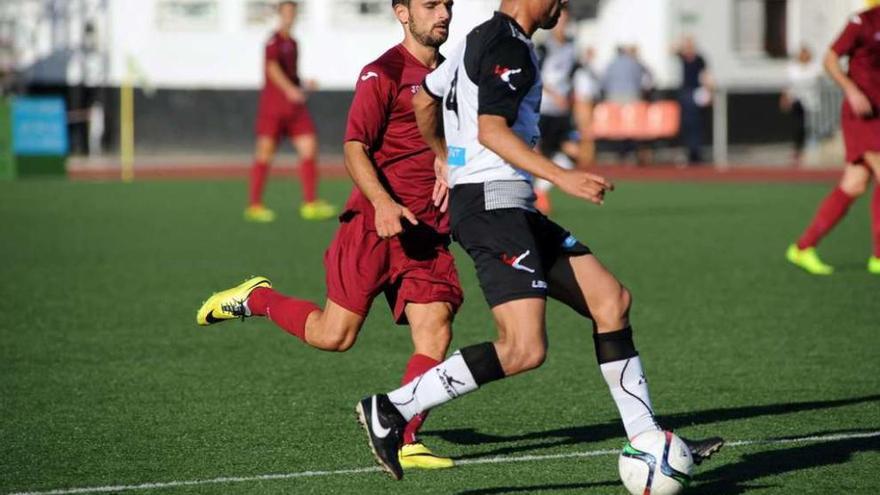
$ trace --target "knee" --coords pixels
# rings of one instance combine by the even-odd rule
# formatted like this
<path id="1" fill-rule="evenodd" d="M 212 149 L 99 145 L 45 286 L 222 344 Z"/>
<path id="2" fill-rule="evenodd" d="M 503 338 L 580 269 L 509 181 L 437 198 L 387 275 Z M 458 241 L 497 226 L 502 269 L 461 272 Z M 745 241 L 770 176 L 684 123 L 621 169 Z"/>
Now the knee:
<path id="1" fill-rule="evenodd" d="M 601 329 L 616 330 L 625 326 L 632 303 L 632 296 L 628 289 L 622 286 L 618 290 L 610 293 L 591 311 L 596 324 Z"/>
<path id="2" fill-rule="evenodd" d="M 840 189 L 850 197 L 858 197 L 862 195 L 867 191 L 868 185 L 868 181 L 856 180 L 852 180 L 850 181 L 845 181 L 840 184 Z"/>

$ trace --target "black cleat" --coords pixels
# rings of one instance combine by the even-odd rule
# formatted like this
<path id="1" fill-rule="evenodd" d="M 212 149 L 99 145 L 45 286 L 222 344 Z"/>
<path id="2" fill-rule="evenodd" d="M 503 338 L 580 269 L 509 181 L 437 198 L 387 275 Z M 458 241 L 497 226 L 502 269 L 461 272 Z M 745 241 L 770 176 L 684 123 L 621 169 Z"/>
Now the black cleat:
<path id="1" fill-rule="evenodd" d="M 720 450 L 725 443 L 723 439 L 719 437 L 712 437 L 701 440 L 692 440 L 681 437 L 681 438 L 688 447 L 692 455 L 693 460 L 695 464 L 699 465 L 705 460 L 709 459 L 712 455 Z"/>
<path id="2" fill-rule="evenodd" d="M 407 422 L 385 394 L 381 394 L 368 397 L 360 401 L 356 407 L 357 419 L 367 432 L 370 447 L 377 462 L 383 470 L 387 472 L 397 481 L 403 478 L 403 470 L 399 462 L 398 452 L 402 444 L 403 431 Z"/>

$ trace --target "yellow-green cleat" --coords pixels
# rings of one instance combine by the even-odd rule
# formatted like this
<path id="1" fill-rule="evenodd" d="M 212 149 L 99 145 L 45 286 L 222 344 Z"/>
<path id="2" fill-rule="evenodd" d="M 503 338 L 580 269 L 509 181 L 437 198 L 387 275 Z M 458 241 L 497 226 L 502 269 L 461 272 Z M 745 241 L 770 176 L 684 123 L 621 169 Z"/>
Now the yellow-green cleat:
<path id="1" fill-rule="evenodd" d="M 867 268 L 869 273 L 876 275 L 880 275 L 880 257 L 876 257 L 872 256 L 868 262 Z"/>
<path id="2" fill-rule="evenodd" d="M 814 275 L 831 275 L 834 271 L 833 267 L 822 262 L 817 253 L 814 247 L 803 249 L 799 249 L 796 244 L 791 244 L 786 252 L 786 259 L 793 264 L 801 268 L 807 272 Z"/>
<path id="3" fill-rule="evenodd" d="M 197 324 L 203 326 L 210 325 L 237 318 L 242 319 L 250 315 L 244 305 L 253 290 L 261 287 L 272 288 L 271 282 L 266 277 L 254 277 L 235 287 L 213 294 L 200 308 L 197 313 Z"/>
<path id="4" fill-rule="evenodd" d="M 300 208 L 300 214 L 303 219 L 313 221 L 319 221 L 328 220 L 337 216 L 338 210 L 335 205 L 330 204 L 323 200 L 318 199 L 312 202 L 303 203 Z"/>
<path id="5" fill-rule="evenodd" d="M 246 208 L 244 215 L 245 220 L 257 223 L 270 223 L 274 221 L 276 217 L 275 213 L 262 205 L 253 205 Z"/>
<path id="6" fill-rule="evenodd" d="M 405 444 L 400 448 L 398 457 L 400 464 L 403 469 L 445 469 L 454 467 L 454 461 L 450 458 L 438 456 L 420 442 Z"/>

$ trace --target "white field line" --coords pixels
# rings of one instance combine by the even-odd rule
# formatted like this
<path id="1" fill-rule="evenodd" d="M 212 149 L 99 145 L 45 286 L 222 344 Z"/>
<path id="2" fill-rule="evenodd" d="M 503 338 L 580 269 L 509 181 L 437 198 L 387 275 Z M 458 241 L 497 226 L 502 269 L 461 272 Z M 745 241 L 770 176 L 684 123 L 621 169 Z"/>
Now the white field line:
<path id="1" fill-rule="evenodd" d="M 102 493 L 116 493 L 120 492 L 207 485 L 296 479 L 303 478 L 371 473 L 381 471 L 377 466 L 351 469 L 312 471 L 232 477 L 220 477 L 208 479 L 153 482 L 129 485 L 104 486 L 73 488 L 61 488 L 44 491 L 16 492 L 7 495 L 68 495 Z M 516 462 L 531 462 L 575 458 L 585 458 L 618 454 L 618 449 L 608 449 L 567 453 L 539 455 L 507 456 L 498 456 L 455 461 L 457 465 L 498 464 Z M 794 444 L 880 437 L 880 430 L 872 432 L 764 440 L 743 440 L 727 442 L 724 447 L 737 447 L 753 445 L 769 445 Z"/>

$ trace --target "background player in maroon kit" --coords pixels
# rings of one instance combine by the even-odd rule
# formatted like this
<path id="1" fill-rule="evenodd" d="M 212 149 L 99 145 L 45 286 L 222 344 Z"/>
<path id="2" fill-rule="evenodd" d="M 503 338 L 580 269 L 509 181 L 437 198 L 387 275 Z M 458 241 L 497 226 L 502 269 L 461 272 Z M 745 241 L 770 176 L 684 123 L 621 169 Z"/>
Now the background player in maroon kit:
<path id="1" fill-rule="evenodd" d="M 325 255 L 327 299 L 323 310 L 311 302 L 289 297 L 274 291 L 266 278 L 258 277 L 212 296 L 198 312 L 197 321 L 201 326 L 247 316 L 265 316 L 312 347 L 330 351 L 347 351 L 354 343 L 374 298 L 383 292 L 398 324 L 410 323 L 414 349 L 401 383 L 407 383 L 439 363 L 445 356 L 451 337 L 451 321 L 463 298 L 449 243 L 449 226 L 442 195 L 434 202 L 435 156 L 421 136 L 415 121 L 412 99 L 427 74 L 439 64 L 439 46 L 447 39 L 452 0 L 391 0 L 396 15 L 404 28 L 405 40 L 362 69 L 349 115 L 344 146 L 346 166 L 356 185 L 340 217 L 341 225 Z M 436 468 L 452 467 L 452 460 L 435 456 L 415 437 L 425 415 L 415 417 L 406 427 L 404 444 L 400 451 L 401 464 L 405 467 Z"/>
<path id="2" fill-rule="evenodd" d="M 302 217 L 309 220 L 322 220 L 332 218 L 336 213 L 336 208 L 317 198 L 317 186 L 318 178 L 316 161 L 318 149 L 315 127 L 305 104 L 307 94 L 298 75 L 298 44 L 290 35 L 297 13 L 297 4 L 291 0 L 279 3 L 280 26 L 267 43 L 265 50 L 265 82 L 260 97 L 256 126 L 257 139 L 255 157 L 250 176 L 249 205 L 245 212 L 245 219 L 260 222 L 271 222 L 275 217 L 274 213 L 263 205 L 262 198 L 270 163 L 274 156 L 279 139 L 283 136 L 289 136 L 299 158 L 298 166 L 302 185 L 303 201 L 300 210 Z"/>
<path id="3" fill-rule="evenodd" d="M 839 184 L 822 202 L 812 222 L 795 245 L 790 246 L 787 252 L 787 259 L 812 274 L 827 275 L 833 273 L 833 268 L 820 260 L 814 247 L 845 215 L 853 201 L 868 190 L 873 176 L 876 182 L 871 203 L 872 219 L 873 253 L 868 262 L 868 272 L 880 275 L 880 7 L 874 7 L 853 17 L 826 55 L 824 63 L 826 70 L 845 93 L 841 119 L 848 165 Z M 840 57 L 849 57 L 849 72 L 845 74 L 838 63 Z"/>

